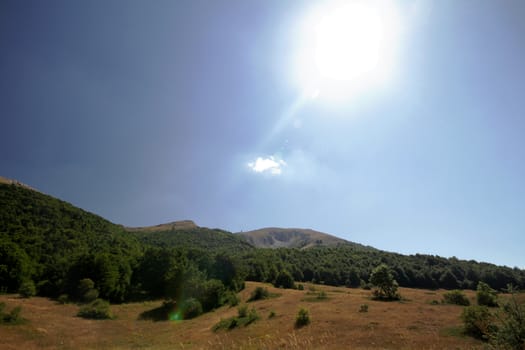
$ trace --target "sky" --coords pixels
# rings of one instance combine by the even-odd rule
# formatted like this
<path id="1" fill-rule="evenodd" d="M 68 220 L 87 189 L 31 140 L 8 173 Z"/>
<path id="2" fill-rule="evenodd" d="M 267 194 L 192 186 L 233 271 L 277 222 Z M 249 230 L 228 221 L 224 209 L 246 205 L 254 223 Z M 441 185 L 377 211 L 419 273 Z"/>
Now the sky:
<path id="1" fill-rule="evenodd" d="M 525 268 L 525 20 L 524 0 L 415 0 L 352 2 L 330 2 L 265 0 L 119 1 L 16 1 L 0 1 L 0 175 L 17 180 L 125 226 L 148 226 L 187 218 L 203 226 L 239 232 L 265 227 L 310 228 L 381 249 L 406 254 L 425 253 Z"/>

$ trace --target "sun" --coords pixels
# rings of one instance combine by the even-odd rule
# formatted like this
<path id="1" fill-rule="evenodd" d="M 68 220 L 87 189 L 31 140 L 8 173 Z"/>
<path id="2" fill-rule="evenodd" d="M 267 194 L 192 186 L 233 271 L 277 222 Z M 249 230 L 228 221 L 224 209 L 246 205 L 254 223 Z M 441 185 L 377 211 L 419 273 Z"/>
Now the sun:
<path id="1" fill-rule="evenodd" d="M 383 35 L 382 21 L 376 11 L 361 4 L 356 3 L 335 9 L 323 16 L 315 28 L 315 35 L 314 60 L 320 78 L 339 80 L 351 80 L 374 70 L 378 64 Z"/>
<path id="2" fill-rule="evenodd" d="M 325 95 L 344 97 L 370 85 L 386 80 L 391 69 L 394 56 L 394 48 L 397 41 L 397 20 L 396 13 L 391 1 L 371 1 L 336 2 L 328 5 L 324 4 L 311 9 L 300 24 L 299 31 L 298 48 L 294 60 L 294 74 L 302 89 L 313 98 Z"/>

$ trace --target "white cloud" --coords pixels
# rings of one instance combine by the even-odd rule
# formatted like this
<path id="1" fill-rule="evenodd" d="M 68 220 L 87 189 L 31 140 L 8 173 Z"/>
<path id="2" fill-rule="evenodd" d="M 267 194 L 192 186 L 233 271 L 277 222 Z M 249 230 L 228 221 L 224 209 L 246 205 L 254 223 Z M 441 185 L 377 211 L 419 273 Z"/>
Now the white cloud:
<path id="1" fill-rule="evenodd" d="M 253 171 L 257 173 L 268 173 L 272 175 L 282 175 L 282 167 L 286 166 L 286 162 L 273 156 L 270 156 L 266 158 L 259 157 L 254 161 L 247 164 L 249 168 Z"/>

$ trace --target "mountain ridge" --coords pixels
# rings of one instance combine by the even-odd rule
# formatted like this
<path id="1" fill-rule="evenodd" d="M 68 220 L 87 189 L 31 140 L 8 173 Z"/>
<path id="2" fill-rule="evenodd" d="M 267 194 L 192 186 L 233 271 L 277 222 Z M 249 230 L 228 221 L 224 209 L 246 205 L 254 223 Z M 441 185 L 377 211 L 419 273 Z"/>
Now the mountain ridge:
<path id="1" fill-rule="evenodd" d="M 371 247 L 366 247 L 360 244 L 346 240 L 337 236 L 307 228 L 289 228 L 267 227 L 259 229 L 236 233 L 241 236 L 249 243 L 258 248 L 289 248 L 306 249 L 318 246 L 325 246 L 350 245 L 361 248 L 375 249 Z"/>

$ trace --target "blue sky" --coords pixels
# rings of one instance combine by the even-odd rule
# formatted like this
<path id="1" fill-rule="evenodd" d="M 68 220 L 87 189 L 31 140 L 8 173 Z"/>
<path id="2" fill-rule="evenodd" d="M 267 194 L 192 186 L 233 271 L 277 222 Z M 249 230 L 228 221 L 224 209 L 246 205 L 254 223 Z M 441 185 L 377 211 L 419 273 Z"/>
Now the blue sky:
<path id="1" fill-rule="evenodd" d="M 321 5 L 312 1 L 4 1 L 0 2 L 0 175 L 25 182 L 45 192 L 124 225 L 143 226 L 190 218 L 203 226 L 239 231 L 271 226 L 311 228 L 386 250 L 409 254 L 424 253 L 478 260 L 525 268 L 525 119 L 525 2 L 518 0 L 491 1 L 413 0 L 373 2 L 381 18 L 389 49 L 381 52 L 374 67 L 382 79 L 373 80 L 367 72 L 349 82 L 318 84 L 309 72 L 300 69 L 312 59 L 297 53 L 316 40 L 308 30 L 306 18 L 323 16 Z"/>

